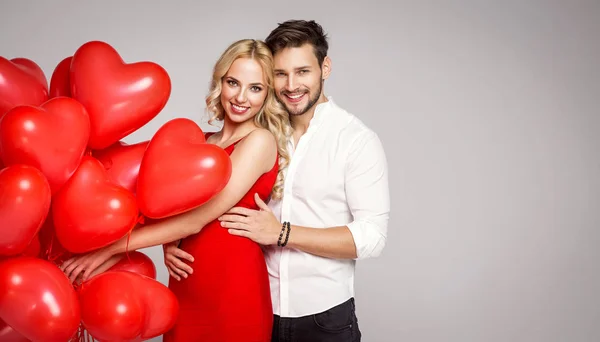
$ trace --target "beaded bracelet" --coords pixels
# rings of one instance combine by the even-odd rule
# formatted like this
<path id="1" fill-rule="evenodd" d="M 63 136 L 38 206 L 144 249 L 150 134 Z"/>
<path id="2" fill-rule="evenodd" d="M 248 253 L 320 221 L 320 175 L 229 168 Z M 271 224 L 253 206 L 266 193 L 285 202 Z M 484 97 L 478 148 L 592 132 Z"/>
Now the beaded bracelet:
<path id="1" fill-rule="evenodd" d="M 291 227 L 289 222 L 285 222 L 287 223 L 287 231 L 286 235 L 285 240 L 281 245 L 281 247 L 285 247 L 287 245 L 290 233 Z"/>
<path id="2" fill-rule="evenodd" d="M 281 246 L 283 235 L 286 228 L 286 222 L 283 222 L 282 227 L 278 240 L 277 245 L 280 246 Z"/>

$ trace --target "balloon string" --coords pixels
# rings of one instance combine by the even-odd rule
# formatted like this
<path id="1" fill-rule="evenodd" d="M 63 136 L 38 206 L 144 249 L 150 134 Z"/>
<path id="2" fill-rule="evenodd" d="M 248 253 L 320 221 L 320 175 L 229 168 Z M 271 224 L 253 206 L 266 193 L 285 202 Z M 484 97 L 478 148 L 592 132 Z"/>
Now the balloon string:
<path id="1" fill-rule="evenodd" d="M 69 341 L 72 342 L 84 342 L 83 333 L 83 329 L 81 321 L 75 334 Z"/>
<path id="2" fill-rule="evenodd" d="M 56 234 L 52 233 L 49 245 L 47 250 L 46 257 L 49 261 L 54 261 L 49 259 L 51 259 L 52 250 L 55 236 L 55 235 Z"/>
<path id="3" fill-rule="evenodd" d="M 54 262 L 59 259 L 65 255 L 65 251 L 62 251 L 53 256 L 52 254 L 55 240 L 57 236 L 53 233 L 51 236 L 49 246 L 46 252 L 45 258 L 50 262 Z"/>
<path id="4" fill-rule="evenodd" d="M 65 255 L 66 251 L 61 251 L 56 254 L 57 255 L 52 255 L 54 244 L 56 238 L 55 234 L 52 234 L 50 241 L 49 246 L 46 253 L 47 255 L 45 256 L 48 261 L 53 262 L 61 258 Z"/>

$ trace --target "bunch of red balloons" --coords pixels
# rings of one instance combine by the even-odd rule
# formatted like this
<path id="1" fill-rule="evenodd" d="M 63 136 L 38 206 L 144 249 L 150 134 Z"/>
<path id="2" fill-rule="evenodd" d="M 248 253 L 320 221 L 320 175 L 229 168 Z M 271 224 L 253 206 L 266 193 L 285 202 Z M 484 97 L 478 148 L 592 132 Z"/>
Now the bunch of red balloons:
<path id="1" fill-rule="evenodd" d="M 153 62 L 126 63 L 112 46 L 102 41 L 90 41 L 79 47 L 74 54 L 61 61 L 54 70 L 49 85 L 42 69 L 34 62 L 26 58 L 0 59 L 0 340 L 67 341 L 76 337 L 81 324 L 93 338 L 104 340 L 140 341 L 163 334 L 174 324 L 178 309 L 178 302 L 168 288 L 156 281 L 154 263 L 146 256 L 137 252 L 131 253 L 109 271 L 94 277 L 76 289 L 57 266 L 72 255 L 91 251 L 108 245 L 127 235 L 144 218 L 159 219 L 180 214 L 204 204 L 223 189 L 231 177 L 231 162 L 227 153 L 215 145 L 207 144 L 202 130 L 194 121 L 184 118 L 171 119 L 159 128 L 149 140 L 127 145 L 123 139 L 149 122 L 163 110 L 171 94 L 171 80 L 165 69 Z"/>

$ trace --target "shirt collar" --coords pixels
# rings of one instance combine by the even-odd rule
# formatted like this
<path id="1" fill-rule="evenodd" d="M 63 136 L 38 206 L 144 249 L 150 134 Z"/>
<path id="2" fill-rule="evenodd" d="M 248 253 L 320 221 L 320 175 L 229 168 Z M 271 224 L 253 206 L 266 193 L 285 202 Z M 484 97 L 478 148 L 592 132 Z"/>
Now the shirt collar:
<path id="1" fill-rule="evenodd" d="M 334 105 L 333 99 L 331 96 L 327 96 L 328 101 L 321 103 L 316 106 L 314 114 L 312 119 L 310 120 L 308 130 L 310 130 L 312 126 L 313 127 L 317 127 L 322 123 L 324 119 L 327 115 L 323 112 L 325 112 Z"/>
<path id="2" fill-rule="evenodd" d="M 316 106 L 314 114 L 309 123 L 307 130 L 306 135 L 312 134 L 313 131 L 317 130 L 319 126 L 323 123 L 324 120 L 328 115 L 324 113 L 334 106 L 335 106 L 332 96 L 327 96 L 328 101 L 321 103 Z M 293 141 L 290 135 L 288 142 L 291 146 L 295 147 Z"/>

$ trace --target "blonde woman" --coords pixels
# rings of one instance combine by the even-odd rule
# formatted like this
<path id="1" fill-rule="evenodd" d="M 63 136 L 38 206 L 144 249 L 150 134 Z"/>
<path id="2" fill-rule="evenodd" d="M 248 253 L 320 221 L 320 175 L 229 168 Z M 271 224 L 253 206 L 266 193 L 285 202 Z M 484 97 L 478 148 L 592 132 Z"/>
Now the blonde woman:
<path id="1" fill-rule="evenodd" d="M 193 272 L 181 279 L 176 273 L 177 265 L 169 265 L 169 287 L 178 298 L 181 308 L 176 325 L 165 337 L 164 341 L 270 341 L 273 317 L 267 269 L 261 246 L 250 239 L 232 234 L 221 226 L 217 218 L 236 205 L 257 210 L 256 195 L 266 202 L 270 198 L 282 198 L 283 172 L 289 161 L 286 144 L 290 128 L 288 115 L 276 99 L 273 86 L 273 57 L 267 46 L 259 40 L 241 40 L 228 47 L 215 65 L 209 94 L 206 99 L 207 108 L 213 114 L 212 118 L 223 122 L 223 129 L 213 134 L 207 133 L 207 142 L 224 148 L 230 155 L 232 163 L 232 176 L 224 189 L 206 204 L 186 213 L 138 228 L 132 232 L 129 243 L 129 251 L 181 240 L 179 247 L 193 257 Z M 108 247 L 66 261 L 61 267 L 73 281 L 83 272 L 83 280 L 109 267 L 113 256 L 126 250 L 126 237 Z"/>

